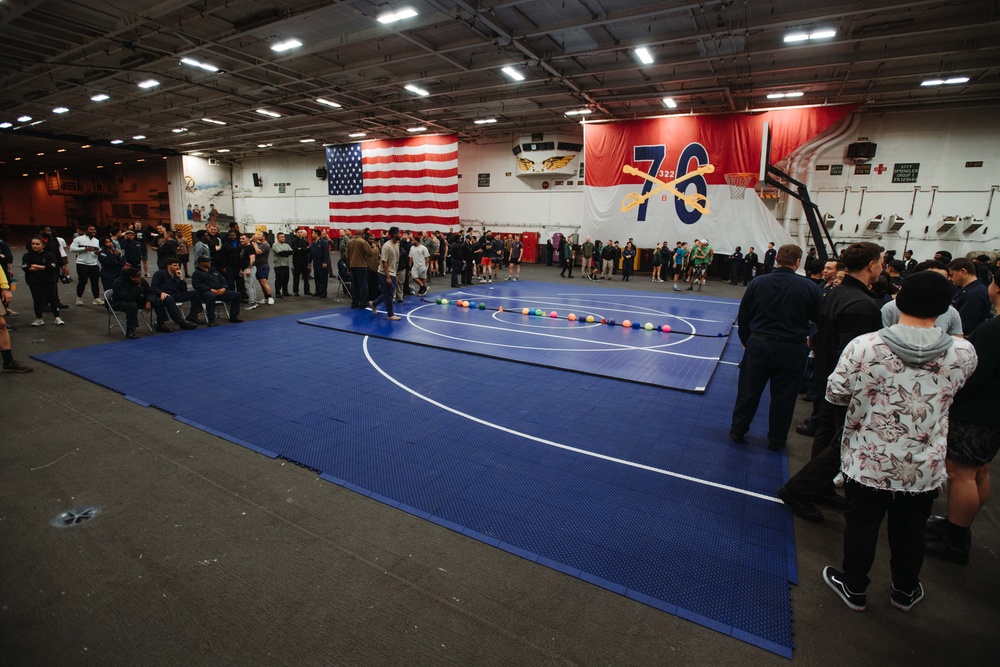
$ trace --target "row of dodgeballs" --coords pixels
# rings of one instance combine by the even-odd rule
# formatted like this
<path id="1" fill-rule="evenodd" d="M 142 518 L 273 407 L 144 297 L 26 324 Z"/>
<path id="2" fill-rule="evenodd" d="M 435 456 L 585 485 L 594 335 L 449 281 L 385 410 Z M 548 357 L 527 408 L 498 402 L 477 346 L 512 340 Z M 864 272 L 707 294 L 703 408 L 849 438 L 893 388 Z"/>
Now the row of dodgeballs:
<path id="1" fill-rule="evenodd" d="M 625 319 L 619 325 L 625 328 L 642 329 L 649 331 L 657 330 L 667 334 L 671 332 L 671 326 L 666 324 L 658 326 L 648 322 L 643 324 Z M 486 310 L 486 304 L 482 302 L 478 303 L 465 300 L 450 301 L 445 298 L 436 298 L 435 303 L 442 305 L 453 304 L 458 307 L 473 309 Z M 547 312 L 540 309 L 521 308 L 521 314 L 525 316 L 547 317 L 555 319 L 560 317 L 555 310 Z M 570 313 L 564 318 L 571 322 L 579 320 L 594 324 L 597 320 L 593 315 L 589 315 L 584 318 L 578 318 L 574 313 Z M 617 325 L 616 320 L 601 318 L 599 323 L 611 326 Z M 496 311 L 504 312 L 503 306 L 499 306 Z"/>

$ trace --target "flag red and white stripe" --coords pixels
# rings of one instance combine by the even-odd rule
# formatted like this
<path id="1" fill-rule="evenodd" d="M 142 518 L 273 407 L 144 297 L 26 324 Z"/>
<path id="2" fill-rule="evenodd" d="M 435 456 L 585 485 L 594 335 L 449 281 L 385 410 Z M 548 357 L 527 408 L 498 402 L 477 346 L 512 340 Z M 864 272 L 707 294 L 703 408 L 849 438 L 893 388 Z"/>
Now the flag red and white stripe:
<path id="1" fill-rule="evenodd" d="M 327 147 L 327 163 L 330 198 L 330 224 L 337 228 L 369 228 L 384 229 L 393 225 L 404 227 L 445 228 L 459 225 L 458 192 L 458 156 L 456 135 L 436 135 L 373 141 Z"/>

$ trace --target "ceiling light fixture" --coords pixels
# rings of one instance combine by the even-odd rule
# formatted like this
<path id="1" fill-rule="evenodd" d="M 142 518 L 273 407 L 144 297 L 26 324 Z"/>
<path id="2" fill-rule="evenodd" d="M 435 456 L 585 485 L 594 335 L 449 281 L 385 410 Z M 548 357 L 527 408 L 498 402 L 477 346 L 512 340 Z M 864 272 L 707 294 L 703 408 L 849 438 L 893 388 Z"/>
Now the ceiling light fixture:
<path id="1" fill-rule="evenodd" d="M 35 154 L 37 155 L 35 156 L 43 156 L 46 154 L 43 152 L 39 152 Z"/>
<path id="2" fill-rule="evenodd" d="M 580 109 L 578 110 L 574 110 L 566 111 L 564 114 L 568 116 L 585 115 L 593 113 L 593 109 Z"/>
<path id="3" fill-rule="evenodd" d="M 63 149 L 59 149 L 58 148 L 57 153 L 62 153 L 66 152 L 67 149 Z"/>
<path id="4" fill-rule="evenodd" d="M 298 40 L 293 38 L 275 44 L 271 46 L 271 50 L 280 53 L 295 48 L 301 47 L 302 43 Z"/>
<path id="5" fill-rule="evenodd" d="M 256 109 L 256 112 L 263 115 L 273 118 L 279 118 L 283 115 L 266 109 Z"/>
<path id="6" fill-rule="evenodd" d="M 97 102 L 101 102 L 110 99 L 109 95 L 102 93 L 91 96 L 91 101 Z"/>
<path id="7" fill-rule="evenodd" d="M 487 119 L 483 119 L 475 120 L 474 123 L 478 125 L 496 123 L 497 119 L 493 118 L 489 118 Z"/>
<path id="8" fill-rule="evenodd" d="M 0 123 L 0 129 L 6 129 L 12 127 L 12 123 L 8 122 L 2 122 L 4 123 Z"/>
<path id="9" fill-rule="evenodd" d="M 406 84 L 405 89 L 415 94 L 422 96 L 428 96 L 430 92 L 417 86 L 412 84 Z"/>
<path id="10" fill-rule="evenodd" d="M 414 133 L 419 132 L 423 132 L 427 130 L 427 128 L 423 126 L 419 126 L 417 127 L 413 127 L 407 128 L 406 132 Z"/>
<path id="11" fill-rule="evenodd" d="M 342 105 L 336 102 L 322 98 L 316 98 L 315 101 L 320 104 L 334 108 L 342 108 Z"/>
<path id="12" fill-rule="evenodd" d="M 771 93 L 767 95 L 767 99 L 772 99 L 795 98 L 801 97 L 805 94 L 803 92 L 793 91 L 792 92 L 782 93 Z"/>
<path id="13" fill-rule="evenodd" d="M 649 50 L 645 47 L 639 47 L 634 50 L 636 55 L 643 64 L 652 64 L 654 60 Z"/>
<path id="14" fill-rule="evenodd" d="M 230 152 L 230 149 L 219 149 L 215 152 L 222 153 L 226 153 Z"/>
<path id="15" fill-rule="evenodd" d="M 367 136 L 367 133 L 363 132 L 355 132 L 348 135 L 348 136 L 352 138 L 359 138 Z"/>
<path id="16" fill-rule="evenodd" d="M 673 109 L 677 108 L 677 102 L 671 97 L 664 97 L 662 100 L 663 104 L 668 108 Z"/>
<path id="17" fill-rule="evenodd" d="M 199 156 L 203 155 L 203 152 L 201 151 L 196 151 L 189 154 L 192 156 Z"/>
<path id="18" fill-rule="evenodd" d="M 414 17 L 419 14 L 413 9 L 409 7 L 405 7 L 393 12 L 389 12 L 378 16 L 377 21 L 383 24 L 389 24 L 400 20 Z"/>
<path id="19" fill-rule="evenodd" d="M 143 89 L 150 89 L 159 86 L 160 82 L 154 79 L 148 79 L 138 83 L 137 86 Z"/>
<path id="20" fill-rule="evenodd" d="M 63 114 L 69 112 L 69 108 L 60 106 L 53 109 L 52 110 L 53 113 L 58 114 Z"/>
<path id="21" fill-rule="evenodd" d="M 144 135 L 139 134 L 132 137 L 133 140 L 142 140 L 146 138 L 146 136 Z"/>
<path id="22" fill-rule="evenodd" d="M 782 40 L 786 43 L 798 43 L 807 41 L 827 39 L 835 37 L 837 33 L 835 29 L 822 29 L 809 32 L 804 32 L 800 31 L 786 34 Z"/>
<path id="23" fill-rule="evenodd" d="M 91 147 L 91 145 L 87 144 L 79 146 L 82 149 L 87 149 Z"/>
<path id="24" fill-rule="evenodd" d="M 312 143 L 316 141 L 315 139 L 311 138 L 308 138 L 304 139 L 300 139 L 299 142 L 302 143 Z"/>
<path id="25" fill-rule="evenodd" d="M 180 60 L 180 63 L 186 65 L 204 70 L 209 72 L 216 73 L 220 71 L 219 68 L 207 63 L 201 62 L 192 58 L 185 57 Z"/>
<path id="26" fill-rule="evenodd" d="M 970 79 L 966 76 L 961 76 L 957 77 L 952 77 L 945 80 L 944 84 L 958 84 L 967 83 Z"/>
<path id="27" fill-rule="evenodd" d="M 143 162 L 146 160 L 141 158 L 136 160 L 138 162 Z"/>
<path id="28" fill-rule="evenodd" d="M 113 163 L 116 165 L 121 165 L 122 163 L 121 161 L 117 161 Z"/>
<path id="29" fill-rule="evenodd" d="M 525 79 L 524 75 L 517 70 L 510 66 L 506 66 L 501 69 L 501 71 L 513 80 L 518 81 L 524 81 Z"/>
<path id="30" fill-rule="evenodd" d="M 41 124 L 45 122 L 45 120 L 38 120 L 31 123 L 30 124 L 31 126 L 35 126 Z"/>
<path id="31" fill-rule="evenodd" d="M 272 147 L 272 144 L 270 143 L 264 143 L 260 144 L 257 144 L 257 147 L 260 148 L 265 148 Z"/>
<path id="32" fill-rule="evenodd" d="M 966 83 L 971 79 L 966 76 L 958 76 L 956 77 L 951 77 L 947 79 L 934 79 L 926 80 L 921 83 L 921 86 L 927 87 L 948 84 L 961 84 Z"/>
<path id="33" fill-rule="evenodd" d="M 202 118 L 201 120 L 204 122 L 217 125 L 224 125 L 228 124 L 226 122 L 213 119 L 209 118 Z"/>
<path id="34" fill-rule="evenodd" d="M 99 165 L 95 168 L 100 169 L 104 168 L 104 165 Z"/>
<path id="35" fill-rule="evenodd" d="M 120 139 L 114 139 L 116 140 L 111 140 L 110 143 L 114 145 L 118 145 L 124 143 L 124 141 Z"/>
<path id="36" fill-rule="evenodd" d="M 184 127 L 179 127 L 181 128 L 173 128 L 172 131 L 174 133 L 182 133 L 188 131 L 188 128 Z"/>
<path id="37" fill-rule="evenodd" d="M 18 122 L 24 123 L 32 121 L 32 117 L 27 115 L 23 115 L 17 118 Z"/>

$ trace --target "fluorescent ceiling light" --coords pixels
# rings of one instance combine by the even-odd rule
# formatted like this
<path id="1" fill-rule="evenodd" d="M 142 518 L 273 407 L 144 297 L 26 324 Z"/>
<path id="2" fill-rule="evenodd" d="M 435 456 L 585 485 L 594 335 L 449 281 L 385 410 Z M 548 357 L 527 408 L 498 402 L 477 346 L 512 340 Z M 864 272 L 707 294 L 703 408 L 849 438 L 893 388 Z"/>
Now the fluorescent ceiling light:
<path id="1" fill-rule="evenodd" d="M 32 117 L 27 115 L 23 115 L 17 118 L 18 122 L 24 123 L 28 122 L 32 120 Z"/>
<path id="2" fill-rule="evenodd" d="M 279 118 L 283 116 L 278 113 L 265 109 L 257 109 L 256 112 L 263 115 L 273 118 Z"/>
<path id="3" fill-rule="evenodd" d="M 219 72 L 219 68 L 207 63 L 201 62 L 192 58 L 186 57 L 180 60 L 181 64 L 202 69 L 206 71 L 215 73 Z"/>
<path id="4" fill-rule="evenodd" d="M 226 122 L 213 119 L 209 118 L 202 118 L 201 120 L 204 122 L 212 124 L 220 125 L 224 125 L 228 124 Z"/>
<path id="5" fill-rule="evenodd" d="M 230 152 L 230 149 L 219 149 L 215 152 L 222 153 L 226 153 Z"/>
<path id="6" fill-rule="evenodd" d="M 174 133 L 182 133 L 188 131 L 188 128 L 184 127 L 179 127 L 181 128 L 176 128 L 172 129 L 173 134 Z"/>
<path id="7" fill-rule="evenodd" d="M 203 152 L 199 151 L 196 151 L 189 154 L 192 156 L 199 156 L 203 155 Z"/>
<path id="8" fill-rule="evenodd" d="M 8 122 L 2 122 L 4 123 L 0 123 L 0 129 L 6 129 L 12 127 L 12 123 Z"/>
<path id="9" fill-rule="evenodd" d="M 264 143 L 256 145 L 259 148 L 263 148 L 272 147 L 272 144 L 270 143 Z"/>
<path id="10" fill-rule="evenodd" d="M 769 99 L 796 98 L 801 97 L 805 94 L 803 92 L 793 91 L 794 92 L 780 93 L 772 93 L 767 95 L 768 100 Z"/>
<path id="11" fill-rule="evenodd" d="M 407 128 L 407 132 L 415 133 L 418 132 L 423 132 L 427 130 L 427 128 L 423 126 L 417 126 L 419 127 L 415 127 Z"/>
<path id="12" fill-rule="evenodd" d="M 405 89 L 413 93 L 421 96 L 425 96 L 429 95 L 429 92 L 415 85 L 411 84 L 406 84 Z"/>
<path id="13" fill-rule="evenodd" d="M 585 115 L 593 113 L 594 112 L 590 109 L 580 109 L 578 110 L 574 110 L 566 111 L 564 114 L 568 116 Z"/>
<path id="14" fill-rule="evenodd" d="M 120 139 L 115 139 L 117 140 L 111 140 L 110 143 L 114 145 L 118 145 L 124 143 L 124 141 Z"/>
<path id="15" fill-rule="evenodd" d="M 63 114 L 69 112 L 69 108 L 60 106 L 62 107 L 57 107 L 52 110 L 53 113 L 58 114 Z"/>
<path id="16" fill-rule="evenodd" d="M 784 43 L 792 43 L 806 41 L 809 39 L 809 33 L 797 32 L 795 33 L 790 33 L 785 35 L 783 39 Z"/>
<path id="17" fill-rule="evenodd" d="M 300 139 L 299 142 L 302 143 L 312 143 L 316 141 L 314 138 L 307 138 L 305 139 Z"/>
<path id="18" fill-rule="evenodd" d="M 516 81 L 521 81 L 525 80 L 525 76 L 511 66 L 504 66 L 501 71 L 505 74 L 510 78 Z"/>
<path id="19" fill-rule="evenodd" d="M 299 40 L 292 38 L 275 44 L 271 46 L 272 50 L 279 53 L 284 51 L 302 46 L 302 44 Z"/>
<path id="20" fill-rule="evenodd" d="M 59 149 L 58 148 L 57 153 L 62 153 L 66 152 L 66 149 Z"/>
<path id="21" fill-rule="evenodd" d="M 836 30 L 832 29 L 823 29 L 810 33 L 808 37 L 810 40 L 823 39 L 827 39 L 832 38 L 836 36 Z"/>
<path id="22" fill-rule="evenodd" d="M 146 138 L 146 136 L 144 135 L 139 134 L 132 137 L 133 140 L 141 140 Z"/>
<path id="23" fill-rule="evenodd" d="M 320 104 L 334 108 L 342 108 L 342 105 L 334 101 L 329 100 L 322 98 L 316 98 L 315 101 Z"/>
<path id="24" fill-rule="evenodd" d="M 787 98 L 797 98 L 802 97 L 805 93 L 796 91 L 797 92 L 789 92 L 785 94 L 786 99 Z"/>
<path id="25" fill-rule="evenodd" d="M 87 149 L 91 147 L 91 145 L 87 144 L 79 146 L 82 149 Z"/>
<path id="26" fill-rule="evenodd" d="M 489 124 L 496 123 L 498 119 L 492 118 L 488 118 L 490 119 L 483 119 L 475 120 L 474 123 L 478 125 L 485 124 Z"/>
<path id="27" fill-rule="evenodd" d="M 35 121 L 30 124 L 31 126 L 35 126 L 41 124 L 45 122 L 45 120 L 39 120 Z"/>
<path id="28" fill-rule="evenodd" d="M 143 89 L 149 89 L 160 85 L 160 82 L 154 79 L 148 79 L 138 83 L 137 86 Z"/>
<path id="29" fill-rule="evenodd" d="M 958 84 L 967 83 L 970 79 L 966 76 L 960 76 L 958 77 L 953 77 L 949 78 L 944 81 L 945 84 Z"/>
<path id="30" fill-rule="evenodd" d="M 37 155 L 35 156 L 43 156 L 46 154 L 43 152 L 39 152 L 35 154 Z"/>
<path id="31" fill-rule="evenodd" d="M 415 10 L 409 7 L 405 7 L 393 12 L 386 13 L 378 16 L 377 21 L 384 24 L 389 24 L 400 20 L 417 16 L 418 14 Z"/>
<path id="32" fill-rule="evenodd" d="M 356 132 L 348 135 L 348 136 L 352 138 L 356 138 L 365 137 L 367 133 L 363 132 Z"/>
<path id="33" fill-rule="evenodd" d="M 648 49 L 645 47 L 640 47 L 635 49 L 635 53 L 639 59 L 643 64 L 652 64 L 654 60 Z"/>
<path id="34" fill-rule="evenodd" d="M 931 80 L 926 80 L 921 83 L 921 86 L 927 87 L 930 86 L 936 86 L 944 84 L 944 79 L 933 79 Z"/>
<path id="35" fill-rule="evenodd" d="M 104 168 L 104 165 L 99 165 L 95 168 L 100 169 Z"/>
<path id="36" fill-rule="evenodd" d="M 146 160 L 141 158 L 136 160 L 138 162 L 143 162 Z"/>
<path id="37" fill-rule="evenodd" d="M 91 101 L 98 102 L 104 101 L 111 98 L 109 95 L 102 93 L 91 96 Z"/>
<path id="38" fill-rule="evenodd" d="M 116 165 L 121 165 L 122 163 L 121 161 L 117 161 L 113 163 Z"/>
<path id="39" fill-rule="evenodd" d="M 678 106 L 675 100 L 671 97 L 664 97 L 662 100 L 663 103 L 667 108 L 674 109 Z"/>

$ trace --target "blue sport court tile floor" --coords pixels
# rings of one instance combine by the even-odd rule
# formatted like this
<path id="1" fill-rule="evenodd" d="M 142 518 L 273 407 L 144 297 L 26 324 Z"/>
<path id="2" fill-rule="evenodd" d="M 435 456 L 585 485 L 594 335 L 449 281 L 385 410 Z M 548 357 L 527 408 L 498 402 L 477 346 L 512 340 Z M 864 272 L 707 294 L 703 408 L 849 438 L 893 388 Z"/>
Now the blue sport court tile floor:
<path id="1" fill-rule="evenodd" d="M 749 434 L 750 446 L 733 445 L 726 436 L 737 376 L 739 342 L 730 336 L 703 394 L 448 350 L 299 324 L 295 315 L 168 336 L 151 337 L 41 355 L 41 360 L 170 414 L 184 422 L 271 457 L 281 456 L 318 471 L 324 479 L 501 549 L 790 658 L 793 645 L 789 585 L 797 579 L 791 517 L 772 493 L 785 477 L 785 456 L 766 450 L 766 397 Z M 122 358 L 140 358 L 159 373 L 129 373 Z"/>

